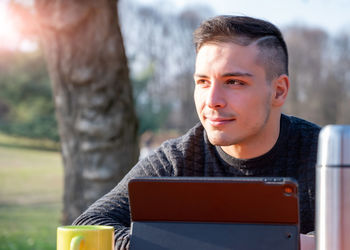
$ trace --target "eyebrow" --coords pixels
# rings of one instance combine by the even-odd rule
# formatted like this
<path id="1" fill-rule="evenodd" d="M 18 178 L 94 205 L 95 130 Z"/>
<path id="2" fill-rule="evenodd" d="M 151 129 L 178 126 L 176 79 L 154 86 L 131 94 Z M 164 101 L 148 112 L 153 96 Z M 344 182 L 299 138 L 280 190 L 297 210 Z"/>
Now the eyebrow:
<path id="1" fill-rule="evenodd" d="M 228 72 L 230 73 L 226 73 L 220 76 L 223 77 L 233 77 L 231 76 L 236 77 L 253 77 L 253 74 L 246 72 Z M 200 74 L 194 74 L 195 77 L 204 78 L 209 78 L 208 76 Z"/>

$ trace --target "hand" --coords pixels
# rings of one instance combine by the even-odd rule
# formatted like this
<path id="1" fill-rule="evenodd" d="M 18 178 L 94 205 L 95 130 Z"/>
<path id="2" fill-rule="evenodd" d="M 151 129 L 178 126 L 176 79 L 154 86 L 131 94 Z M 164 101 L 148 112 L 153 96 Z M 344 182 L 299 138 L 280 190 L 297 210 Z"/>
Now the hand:
<path id="1" fill-rule="evenodd" d="M 300 234 L 300 250 L 315 250 L 315 239 L 314 235 L 310 235 Z"/>

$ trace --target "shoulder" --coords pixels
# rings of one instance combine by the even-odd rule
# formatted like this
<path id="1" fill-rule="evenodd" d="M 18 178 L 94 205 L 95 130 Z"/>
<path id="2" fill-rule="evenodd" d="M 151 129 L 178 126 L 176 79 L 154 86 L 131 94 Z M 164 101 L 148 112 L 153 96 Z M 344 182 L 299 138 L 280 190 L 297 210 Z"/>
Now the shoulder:
<path id="1" fill-rule="evenodd" d="M 168 140 L 162 143 L 158 150 L 162 150 L 168 152 L 168 151 L 172 152 L 173 151 L 185 153 L 185 152 L 194 148 L 202 144 L 204 140 L 204 130 L 203 126 L 199 123 L 198 123 L 186 133 L 180 137 Z"/>
<path id="2" fill-rule="evenodd" d="M 306 120 L 297 117 L 285 115 L 286 114 L 282 114 L 282 122 L 288 123 L 289 130 L 291 134 L 291 136 L 298 134 L 302 136 L 309 136 L 318 137 L 321 128 L 318 125 Z"/>
<path id="3" fill-rule="evenodd" d="M 168 167 L 171 171 L 171 175 L 180 176 L 197 174 L 202 172 L 203 165 L 205 152 L 207 152 L 208 145 L 206 145 L 205 134 L 204 129 L 200 123 L 198 123 L 191 129 L 187 133 L 180 137 L 166 141 L 158 148 L 150 158 L 154 157 L 159 158 L 159 156 L 166 160 Z"/>
<path id="4" fill-rule="evenodd" d="M 184 165 L 184 161 L 187 155 L 194 151 L 199 151 L 202 146 L 203 148 L 204 140 L 204 129 L 200 123 L 198 123 L 192 128 L 183 135 L 177 138 L 171 139 L 165 141 L 157 148 L 145 158 L 141 162 L 142 165 L 148 165 L 167 166 L 167 168 L 179 167 Z"/>
<path id="5" fill-rule="evenodd" d="M 318 138 L 321 127 L 313 123 L 300 118 L 295 117 L 291 116 L 283 115 L 282 119 L 284 120 L 284 123 L 288 123 L 288 129 L 287 136 L 288 154 L 292 161 L 296 161 L 300 168 L 304 164 L 313 171 L 314 166 L 316 163 L 318 143 Z"/>
<path id="6" fill-rule="evenodd" d="M 306 120 L 292 116 L 282 115 L 281 122 L 287 128 L 285 129 L 286 133 L 285 137 L 286 139 L 286 143 L 288 146 L 288 155 L 293 156 L 293 158 L 300 158 L 301 161 L 309 161 L 312 163 L 311 165 L 315 164 L 317 152 L 318 144 L 318 138 L 320 130 L 320 126 Z"/>

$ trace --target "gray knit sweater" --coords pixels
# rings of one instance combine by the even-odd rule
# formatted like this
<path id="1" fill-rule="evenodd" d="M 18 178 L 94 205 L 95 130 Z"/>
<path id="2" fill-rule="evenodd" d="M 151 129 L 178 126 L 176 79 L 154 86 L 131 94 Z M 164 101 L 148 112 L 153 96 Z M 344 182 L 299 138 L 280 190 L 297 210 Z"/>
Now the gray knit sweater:
<path id="1" fill-rule="evenodd" d="M 137 163 L 115 188 L 92 205 L 76 220 L 73 224 L 89 224 L 112 225 L 115 229 L 115 249 L 128 249 L 129 244 L 130 218 L 128 191 L 127 187 L 129 180 L 135 177 L 146 176 L 252 176 L 292 177 L 298 180 L 299 186 L 300 203 L 301 233 L 306 233 L 314 230 L 315 194 L 315 169 L 317 150 L 318 135 L 320 128 L 316 125 L 298 118 L 282 115 L 280 134 L 275 146 L 267 153 L 259 157 L 246 160 L 237 159 L 228 155 L 219 147 L 214 146 L 209 142 L 205 131 L 202 126 L 198 124 L 181 137 L 167 141 L 146 158 Z"/>

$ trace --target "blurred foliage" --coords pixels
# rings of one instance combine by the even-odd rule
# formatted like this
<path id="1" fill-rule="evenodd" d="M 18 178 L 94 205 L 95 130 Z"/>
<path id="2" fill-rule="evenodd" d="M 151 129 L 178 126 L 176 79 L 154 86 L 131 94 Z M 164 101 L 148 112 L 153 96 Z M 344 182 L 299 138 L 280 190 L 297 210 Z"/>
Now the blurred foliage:
<path id="1" fill-rule="evenodd" d="M 6 133 L 10 134 L 35 138 L 46 138 L 55 141 L 59 139 L 58 135 L 57 124 L 55 119 L 54 104 L 52 98 L 52 93 L 49 79 L 44 61 L 40 49 L 33 52 L 7 51 L 3 49 L 0 54 L 0 130 Z"/>
<path id="2" fill-rule="evenodd" d="M 27 52 L 0 50 L 0 131 L 7 134 L 32 138 L 43 139 L 48 139 L 55 141 L 59 141 L 58 130 L 55 115 L 54 103 L 52 97 L 52 91 L 44 60 L 41 51 Z M 139 135 L 146 131 L 156 131 L 160 129 L 167 118 L 170 110 L 170 105 L 161 105 L 153 98 L 148 95 L 149 87 L 154 75 L 154 67 L 150 66 L 142 72 L 131 77 L 134 93 L 134 100 L 139 121 Z M 57 144 L 53 146 L 57 149 Z"/>
<path id="3" fill-rule="evenodd" d="M 162 126 L 164 122 L 167 118 L 171 108 L 169 104 L 167 105 L 160 105 L 156 103 L 154 99 L 149 96 L 147 87 L 149 87 L 151 82 L 154 74 L 154 68 L 152 64 L 138 75 L 131 78 L 133 88 L 134 100 L 135 107 L 137 115 L 139 122 L 139 128 L 138 133 L 142 134 L 147 131 L 158 131 Z"/>
<path id="4" fill-rule="evenodd" d="M 200 4 L 193 6 L 189 6 L 181 10 L 177 10 L 168 6 L 160 4 L 155 7 L 139 4 L 133 1 L 121 1 L 119 5 L 121 26 L 133 84 L 136 111 L 140 121 L 140 133 L 149 130 L 155 131 L 162 130 L 176 130 L 182 132 L 186 131 L 199 121 L 196 113 L 193 98 L 194 83 L 193 78 L 195 55 L 192 38 L 193 30 L 204 20 L 213 15 L 212 11 L 209 7 Z"/>
<path id="5" fill-rule="evenodd" d="M 54 103 L 52 97 L 52 91 L 44 60 L 41 51 L 27 52 L 0 50 L 0 131 L 7 134 L 32 138 L 43 139 L 49 139 L 55 141 L 59 141 L 58 130 L 55 115 Z M 150 66 L 138 75 L 132 76 L 132 81 L 134 93 L 134 100 L 139 121 L 139 135 L 148 130 L 155 131 L 161 128 L 169 113 L 170 109 L 170 105 L 161 105 L 153 98 L 148 95 L 150 83 L 154 75 L 154 67 Z"/>

